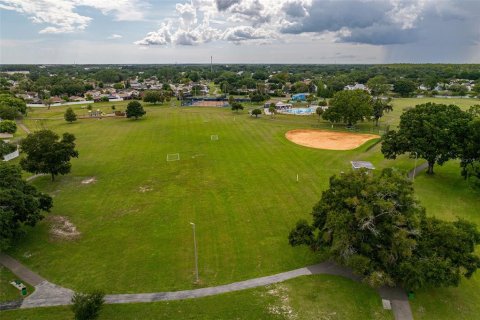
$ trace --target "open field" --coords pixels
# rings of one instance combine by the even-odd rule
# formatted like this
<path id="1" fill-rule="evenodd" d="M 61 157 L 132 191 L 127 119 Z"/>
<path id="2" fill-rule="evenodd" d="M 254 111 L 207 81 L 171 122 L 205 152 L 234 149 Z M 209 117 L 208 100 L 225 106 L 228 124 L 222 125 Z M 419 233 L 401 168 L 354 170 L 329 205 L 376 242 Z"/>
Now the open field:
<path id="1" fill-rule="evenodd" d="M 208 286 L 272 274 L 319 262 L 323 256 L 313 254 L 305 248 L 290 248 L 287 239 L 288 232 L 299 218 L 310 219 L 310 210 L 319 199 L 331 175 L 350 168 L 349 160 L 370 160 L 377 168 L 394 167 L 405 172 L 413 168 L 414 160 L 404 156 L 394 160 L 385 160 L 381 154 L 379 144 L 370 149 L 374 141 L 367 142 L 358 149 L 346 151 L 317 150 L 296 145 L 285 139 L 285 132 L 295 129 L 329 129 L 330 123 L 317 120 L 319 116 L 298 116 L 278 115 L 273 119 L 264 115 L 258 119 L 249 117 L 245 112 L 236 114 L 225 108 L 172 108 L 168 106 L 147 107 L 147 118 L 137 121 L 122 119 L 85 119 L 69 125 L 63 119 L 64 108 L 36 109 L 29 113 L 29 118 L 48 118 L 52 120 L 24 120 L 25 124 L 33 129 L 48 128 L 60 133 L 67 131 L 76 134 L 80 158 L 72 160 L 73 170 L 70 175 L 59 177 L 53 184 L 47 176 L 36 179 L 33 184 L 54 196 L 54 206 L 51 215 L 67 218 L 79 231 L 80 237 L 60 239 L 50 236 L 50 223 L 46 219 L 16 245 L 11 254 L 52 282 L 75 289 L 100 288 L 109 293 L 134 293 L 194 288 L 194 268 L 192 236 L 190 222 L 196 222 L 201 286 Z M 480 224 L 480 192 L 471 190 L 460 175 L 458 164 L 453 161 L 435 169 L 436 174 L 432 177 L 421 175 L 415 180 L 415 189 L 428 214 L 447 219 L 462 217 Z M 479 278 L 478 274 L 458 288 L 440 289 L 418 292 L 412 306 L 416 318 L 434 319 L 473 319 L 480 313 Z M 244 292 L 192 301 L 143 305 L 106 306 L 106 315 L 120 312 L 134 316 L 145 310 L 145 319 L 152 314 L 169 315 L 183 308 L 192 314 L 204 315 L 197 310 L 209 309 L 203 318 L 229 318 L 252 306 L 251 318 L 267 318 L 261 309 L 255 309 L 256 298 Z M 451 99 L 396 99 L 394 103 L 394 111 L 387 114 L 380 124 L 395 127 L 404 108 L 429 101 L 458 104 L 465 109 L 479 100 Z M 303 283 L 304 295 L 291 294 L 292 304 L 305 305 L 304 312 L 329 310 L 325 305 L 299 298 L 316 296 L 323 281 Z M 236 314 L 219 307 L 229 299 L 239 302 Z M 336 289 L 329 291 L 329 298 L 319 299 L 325 303 L 343 300 Z M 377 133 L 370 122 L 358 125 L 360 132 Z M 166 162 L 166 155 L 180 153 L 180 161 Z M 111 102 L 93 105 L 110 112 Z M 117 110 L 126 108 L 123 103 L 115 103 Z M 332 308 L 341 313 L 345 305 Z M 211 141 L 211 135 L 218 135 L 219 141 Z M 70 311 L 64 308 L 56 308 L 59 313 Z M 94 177 L 91 183 L 81 183 Z M 344 129 L 339 124 L 334 130 Z"/>
<path id="2" fill-rule="evenodd" d="M 364 285 L 339 277 L 323 275 L 318 275 L 299 278 L 262 288 L 248 290 L 209 297 L 189 300 L 141 304 L 111 305 L 106 305 L 103 310 L 100 319 L 116 319 L 120 313 L 123 319 L 289 319 L 348 319 L 357 320 L 370 319 L 374 320 L 387 319 L 393 319 L 392 313 L 382 309 L 381 303 L 375 291 Z M 71 318 L 72 313 L 68 307 L 29 309 L 2 312 L 2 320 L 41 319 L 47 320 L 66 319 Z"/>

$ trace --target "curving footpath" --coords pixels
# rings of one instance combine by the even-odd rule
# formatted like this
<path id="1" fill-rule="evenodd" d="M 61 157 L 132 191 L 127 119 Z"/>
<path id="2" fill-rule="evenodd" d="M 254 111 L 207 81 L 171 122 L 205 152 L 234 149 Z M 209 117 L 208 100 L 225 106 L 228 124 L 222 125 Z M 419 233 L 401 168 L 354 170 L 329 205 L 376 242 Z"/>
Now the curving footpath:
<path id="1" fill-rule="evenodd" d="M 423 171 L 427 168 L 428 168 L 428 162 L 426 162 L 419 165 L 415 168 L 409 171 L 407 175 L 408 178 L 411 179 L 415 178 L 419 173 Z"/>
<path id="2" fill-rule="evenodd" d="M 17 125 L 28 134 L 32 133 L 31 132 L 24 124 L 18 121 L 17 120 Z"/>
<path id="3" fill-rule="evenodd" d="M 111 304 L 134 303 L 189 299 L 203 297 L 242 290 L 259 287 L 281 282 L 301 276 L 319 274 L 327 274 L 341 276 L 351 279 L 355 281 L 360 281 L 360 278 L 352 273 L 349 269 L 342 267 L 332 262 L 324 262 L 315 265 L 273 275 L 212 287 L 189 290 L 170 292 L 144 293 L 132 294 L 116 294 L 106 295 L 105 299 L 106 303 Z M 0 263 L 9 269 L 21 279 L 29 283 L 35 287 L 35 291 L 29 296 L 22 301 L 18 308 L 29 308 L 67 305 L 71 304 L 71 299 L 73 294 L 72 290 L 55 285 L 29 269 L 18 261 L 7 255 L 0 253 Z M 389 300 L 396 320 L 413 320 L 413 318 L 407 296 L 402 288 L 383 287 L 378 289 L 379 294 L 382 299 Z"/>

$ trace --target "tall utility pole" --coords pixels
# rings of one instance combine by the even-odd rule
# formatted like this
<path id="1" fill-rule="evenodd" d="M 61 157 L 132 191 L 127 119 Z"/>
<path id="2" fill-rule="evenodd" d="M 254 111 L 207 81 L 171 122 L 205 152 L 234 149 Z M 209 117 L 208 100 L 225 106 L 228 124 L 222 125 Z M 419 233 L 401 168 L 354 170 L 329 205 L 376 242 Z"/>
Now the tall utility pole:
<path id="1" fill-rule="evenodd" d="M 198 266 L 198 262 L 197 247 L 196 240 L 195 227 L 195 223 L 191 222 L 189 223 L 192 225 L 193 235 L 194 243 L 195 261 L 196 280 L 196 283 L 200 282 L 199 281 Z"/>
<path id="2" fill-rule="evenodd" d="M 211 56 L 211 73 L 213 73 L 213 56 Z"/>

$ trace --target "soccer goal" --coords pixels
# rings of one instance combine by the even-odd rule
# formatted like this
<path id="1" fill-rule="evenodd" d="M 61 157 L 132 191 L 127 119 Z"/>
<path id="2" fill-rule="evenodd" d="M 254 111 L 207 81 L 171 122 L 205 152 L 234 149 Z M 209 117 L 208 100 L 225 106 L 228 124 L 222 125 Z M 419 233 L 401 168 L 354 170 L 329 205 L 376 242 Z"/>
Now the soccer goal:
<path id="1" fill-rule="evenodd" d="M 176 161 L 180 160 L 180 156 L 179 153 L 174 153 L 176 154 L 167 154 L 167 159 L 165 160 L 170 161 Z"/>
<path id="2" fill-rule="evenodd" d="M 218 135 L 211 135 L 211 141 L 215 141 L 220 139 L 219 138 Z"/>

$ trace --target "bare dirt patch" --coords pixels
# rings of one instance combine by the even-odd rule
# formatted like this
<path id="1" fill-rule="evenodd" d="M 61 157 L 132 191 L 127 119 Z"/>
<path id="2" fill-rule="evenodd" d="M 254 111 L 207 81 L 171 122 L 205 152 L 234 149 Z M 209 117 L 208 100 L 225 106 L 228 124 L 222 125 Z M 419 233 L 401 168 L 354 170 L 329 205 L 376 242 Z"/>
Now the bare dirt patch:
<path id="1" fill-rule="evenodd" d="M 366 134 L 343 132 L 338 132 L 322 130 L 290 130 L 285 135 L 288 140 L 300 145 L 319 149 L 334 150 L 351 150 L 356 148 L 368 141 L 373 139 L 380 138 L 380 136 L 372 134 Z"/>
<path id="2" fill-rule="evenodd" d="M 81 181 L 82 184 L 88 184 L 86 185 L 94 183 L 97 181 L 96 177 L 89 177 L 91 178 L 87 178 Z"/>
<path id="3" fill-rule="evenodd" d="M 49 216 L 48 220 L 51 226 L 49 232 L 52 238 L 60 240 L 74 240 L 78 238 L 81 234 L 73 223 L 69 221 L 67 217 L 63 216 Z"/>
<path id="4" fill-rule="evenodd" d="M 287 287 L 281 284 L 277 284 L 275 285 L 266 287 L 269 289 L 266 294 L 273 296 L 277 299 L 277 302 L 268 306 L 268 310 L 270 314 L 282 316 L 282 318 L 293 320 L 298 318 L 297 313 L 293 309 L 290 304 L 289 291 Z"/>

